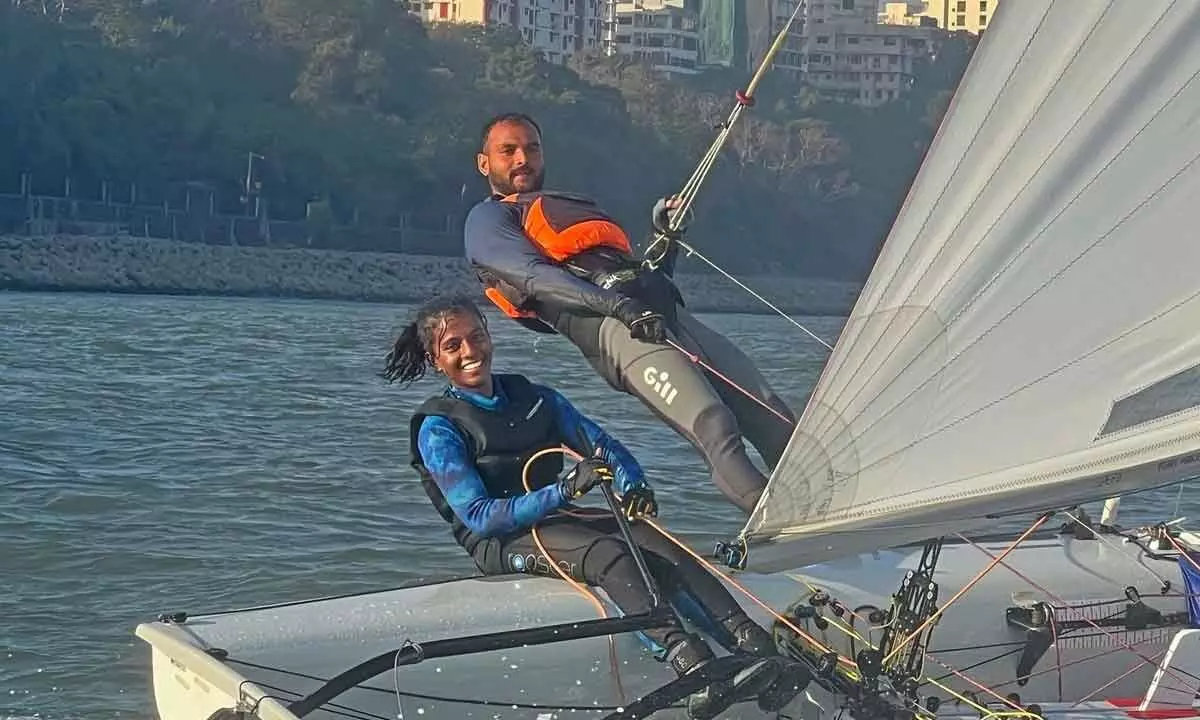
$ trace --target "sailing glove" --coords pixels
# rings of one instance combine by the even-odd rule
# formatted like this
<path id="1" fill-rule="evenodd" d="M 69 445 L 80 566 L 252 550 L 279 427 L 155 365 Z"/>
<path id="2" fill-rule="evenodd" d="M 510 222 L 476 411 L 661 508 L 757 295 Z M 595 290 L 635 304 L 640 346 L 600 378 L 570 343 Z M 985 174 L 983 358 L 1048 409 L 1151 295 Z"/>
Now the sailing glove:
<path id="1" fill-rule="evenodd" d="M 655 343 L 664 343 L 666 339 L 666 329 L 664 316 L 631 297 L 626 297 L 616 304 L 612 315 L 629 328 L 631 337 L 635 339 Z"/>
<path id="2" fill-rule="evenodd" d="M 631 490 L 621 497 L 622 510 L 628 520 L 633 521 L 643 517 L 657 517 L 658 509 L 653 490 L 645 485 Z"/>
<path id="3" fill-rule="evenodd" d="M 560 482 L 563 495 L 568 501 L 578 499 L 602 482 L 613 483 L 614 475 L 612 468 L 600 458 L 587 458 L 577 463 Z"/>
<path id="4" fill-rule="evenodd" d="M 679 226 L 675 231 L 670 231 L 670 211 L 679 205 L 678 198 L 668 198 L 664 197 L 658 199 L 652 209 L 652 224 L 656 231 L 670 237 L 680 237 L 684 234 L 691 218 L 682 219 Z M 690 208 L 688 214 L 690 216 Z"/>

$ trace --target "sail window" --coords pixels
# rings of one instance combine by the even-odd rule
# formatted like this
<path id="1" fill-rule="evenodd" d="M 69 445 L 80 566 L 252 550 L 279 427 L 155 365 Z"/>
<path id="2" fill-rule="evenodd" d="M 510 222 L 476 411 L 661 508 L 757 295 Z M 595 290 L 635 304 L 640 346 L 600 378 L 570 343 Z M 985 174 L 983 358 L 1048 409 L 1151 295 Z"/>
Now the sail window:
<path id="1" fill-rule="evenodd" d="M 1200 406 L 1200 366 L 1194 366 L 1168 377 L 1114 403 L 1099 437 L 1118 432 Z"/>

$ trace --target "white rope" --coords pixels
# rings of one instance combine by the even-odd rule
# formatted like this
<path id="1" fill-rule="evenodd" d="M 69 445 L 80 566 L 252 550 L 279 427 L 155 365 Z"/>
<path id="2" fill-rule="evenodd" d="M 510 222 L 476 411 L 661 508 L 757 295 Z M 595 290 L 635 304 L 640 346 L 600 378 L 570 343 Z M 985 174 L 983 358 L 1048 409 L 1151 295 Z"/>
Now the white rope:
<path id="1" fill-rule="evenodd" d="M 695 256 L 832 352 L 832 345 L 818 336 L 782 310 L 679 238 L 671 239 L 683 225 L 683 220 L 690 212 L 701 187 L 723 149 L 734 126 L 746 107 L 752 104 L 755 92 L 778 51 L 782 48 L 789 30 L 805 4 L 804 0 L 800 0 L 761 62 L 744 93 L 739 93 L 738 100 L 727 119 L 720 127 L 720 131 L 677 197 L 680 201 L 677 207 L 667 210 L 668 233 L 656 232 L 654 239 L 643 254 L 643 265 L 652 270 L 658 269 L 665 258 L 671 242 L 676 242 L 691 256 Z"/>

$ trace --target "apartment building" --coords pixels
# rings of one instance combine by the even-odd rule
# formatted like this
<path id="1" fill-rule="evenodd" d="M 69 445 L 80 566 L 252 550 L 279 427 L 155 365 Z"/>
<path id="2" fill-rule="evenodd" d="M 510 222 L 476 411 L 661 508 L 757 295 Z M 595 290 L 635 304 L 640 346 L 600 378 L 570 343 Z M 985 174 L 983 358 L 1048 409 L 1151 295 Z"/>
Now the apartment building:
<path id="1" fill-rule="evenodd" d="M 657 70 L 680 74 L 694 74 L 698 72 L 699 46 L 698 23 L 698 0 L 621 0 L 614 3 L 616 20 L 615 53 L 647 61 Z"/>
<path id="2" fill-rule="evenodd" d="M 577 52 L 601 49 L 606 21 L 611 25 L 613 21 L 609 0 L 410 0 L 408 8 L 426 22 L 478 23 L 484 25 L 508 25 L 516 28 L 531 47 L 542 52 L 547 61 L 556 64 L 564 64 L 569 57 Z"/>
<path id="3" fill-rule="evenodd" d="M 912 15 L 919 18 L 928 18 L 936 22 L 938 27 L 950 32 L 963 31 L 978 34 L 984 31 L 995 12 L 998 0 L 926 0 L 918 5 L 924 5 L 923 9 L 913 12 Z"/>
<path id="4" fill-rule="evenodd" d="M 827 98 L 867 106 L 879 105 L 899 97 L 912 86 L 915 60 L 929 53 L 936 43 L 938 30 L 928 22 L 902 25 L 881 23 L 875 0 L 808 0 L 803 27 L 800 31 L 802 46 L 800 73 L 809 85 Z"/>

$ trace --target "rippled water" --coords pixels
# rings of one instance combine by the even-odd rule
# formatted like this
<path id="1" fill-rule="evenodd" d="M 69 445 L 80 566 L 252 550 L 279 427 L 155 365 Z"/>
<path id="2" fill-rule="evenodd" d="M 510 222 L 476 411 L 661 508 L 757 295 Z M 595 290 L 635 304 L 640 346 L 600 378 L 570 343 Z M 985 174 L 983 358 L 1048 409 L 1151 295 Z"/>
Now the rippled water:
<path id="1" fill-rule="evenodd" d="M 280 300 L 0 293 L 0 712 L 0 717 L 38 715 L 56 720 L 70 718 L 153 717 L 147 648 L 131 634 L 135 624 L 166 610 L 194 612 L 369 589 L 427 577 L 472 572 L 469 560 L 453 542 L 407 466 L 408 412 L 439 385 L 432 378 L 409 390 L 385 386 L 376 374 L 391 335 L 409 309 L 399 306 Z M 651 416 L 635 399 L 609 390 L 564 340 L 534 334 L 496 318 L 497 370 L 516 369 L 558 388 L 635 451 L 660 489 L 665 523 L 685 533 L 726 534 L 739 528 L 736 512 L 719 497 L 694 451 Z M 825 358 L 825 350 L 777 317 L 724 315 L 704 318 L 748 350 L 793 405 L 800 408 Z M 806 318 L 805 325 L 831 342 L 841 322 L 837 318 Z"/>
<path id="2" fill-rule="evenodd" d="M 0 490 L 0 716 L 41 714 L 50 718 L 152 716 L 146 647 L 131 634 L 135 624 L 165 610 L 203 610 L 362 590 L 430 576 L 471 572 L 472 566 L 434 513 L 408 466 L 407 418 L 414 405 L 439 386 L 432 378 L 408 390 L 384 385 L 376 374 L 390 337 L 409 310 L 401 306 L 279 300 L 0 293 Z M 664 491 L 663 519 L 682 531 L 736 529 L 736 513 L 717 496 L 697 455 L 630 397 L 613 392 L 590 372 L 574 349 L 558 337 L 541 337 L 496 318 L 497 370 L 518 369 L 557 387 L 634 450 Z M 824 359 L 824 350 L 776 318 L 728 315 L 706 318 L 749 349 L 793 402 L 803 401 Z M 813 319 L 813 330 L 832 338 L 837 319 Z"/>

